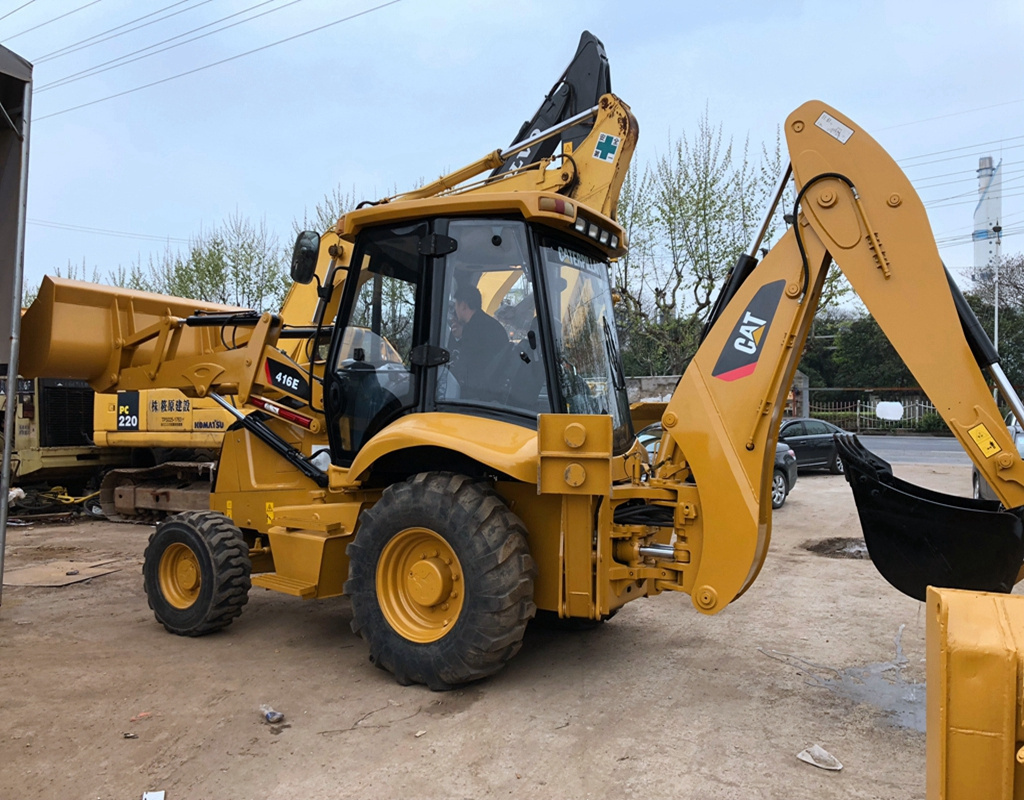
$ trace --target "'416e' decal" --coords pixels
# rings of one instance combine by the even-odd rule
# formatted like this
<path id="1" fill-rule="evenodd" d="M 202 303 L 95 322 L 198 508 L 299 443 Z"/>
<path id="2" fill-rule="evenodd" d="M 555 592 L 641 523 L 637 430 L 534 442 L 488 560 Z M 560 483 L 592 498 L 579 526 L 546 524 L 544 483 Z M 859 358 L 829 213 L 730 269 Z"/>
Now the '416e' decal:
<path id="1" fill-rule="evenodd" d="M 737 322 L 712 372 L 712 376 L 727 381 L 732 381 L 746 377 L 753 373 L 783 292 L 785 281 L 780 280 L 764 285 L 758 290 Z"/>
<path id="2" fill-rule="evenodd" d="M 297 370 L 288 365 L 268 359 L 265 363 L 266 378 L 268 383 L 278 389 L 304 399 L 310 397 L 309 385 L 304 376 Z"/>

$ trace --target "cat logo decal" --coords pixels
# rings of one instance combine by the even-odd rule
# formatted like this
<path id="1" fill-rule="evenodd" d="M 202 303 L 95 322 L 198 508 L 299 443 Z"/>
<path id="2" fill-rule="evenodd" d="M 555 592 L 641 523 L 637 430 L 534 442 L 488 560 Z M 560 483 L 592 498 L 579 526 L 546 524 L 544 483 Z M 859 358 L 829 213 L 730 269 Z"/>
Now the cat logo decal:
<path id="1" fill-rule="evenodd" d="M 758 290 L 737 322 L 712 372 L 712 376 L 725 381 L 734 381 L 751 375 L 755 369 L 772 321 L 778 307 L 786 282 L 781 280 L 764 285 Z"/>

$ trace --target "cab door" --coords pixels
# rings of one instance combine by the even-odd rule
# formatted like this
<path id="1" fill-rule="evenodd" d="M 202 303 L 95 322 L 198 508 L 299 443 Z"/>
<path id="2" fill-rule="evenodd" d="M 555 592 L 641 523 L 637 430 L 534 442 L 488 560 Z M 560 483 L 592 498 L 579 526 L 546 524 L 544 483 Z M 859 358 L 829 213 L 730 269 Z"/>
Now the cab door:
<path id="1" fill-rule="evenodd" d="M 333 462 L 343 466 L 350 464 L 360 449 L 378 432 L 399 417 L 416 409 L 421 403 L 422 367 L 413 364 L 412 350 L 426 340 L 426 322 L 422 309 L 426 308 L 425 256 L 421 254 L 421 242 L 429 231 L 428 223 L 392 226 L 361 232 L 354 252 L 325 373 L 324 400 Z"/>

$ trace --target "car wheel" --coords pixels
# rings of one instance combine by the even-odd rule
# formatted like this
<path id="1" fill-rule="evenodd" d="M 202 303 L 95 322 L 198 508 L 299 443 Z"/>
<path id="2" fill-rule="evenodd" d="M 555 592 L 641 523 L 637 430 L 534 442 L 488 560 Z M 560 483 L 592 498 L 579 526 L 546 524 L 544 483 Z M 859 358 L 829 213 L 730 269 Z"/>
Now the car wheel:
<path id="1" fill-rule="evenodd" d="M 775 471 L 773 475 L 771 497 L 773 510 L 780 508 L 784 505 L 787 495 L 787 485 L 785 477 L 780 471 Z"/>
<path id="2" fill-rule="evenodd" d="M 844 474 L 844 466 L 838 452 L 834 452 L 831 460 L 828 466 L 829 472 L 832 474 Z"/>

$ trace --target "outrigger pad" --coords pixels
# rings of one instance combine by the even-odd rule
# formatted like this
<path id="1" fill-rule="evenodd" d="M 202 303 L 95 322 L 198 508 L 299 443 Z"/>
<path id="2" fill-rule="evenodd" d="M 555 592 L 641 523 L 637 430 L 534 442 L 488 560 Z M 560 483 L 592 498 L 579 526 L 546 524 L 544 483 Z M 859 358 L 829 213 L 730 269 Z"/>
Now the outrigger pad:
<path id="1" fill-rule="evenodd" d="M 1024 527 L 1021 516 L 1022 508 L 1006 510 L 997 502 L 947 495 L 919 487 L 895 477 L 889 464 L 866 449 L 854 434 L 836 434 L 835 439 L 846 477 L 853 491 L 869 555 L 882 576 L 898 590 L 920 601 L 925 601 L 927 586 L 1007 593 L 1011 591 L 1024 558 Z"/>

